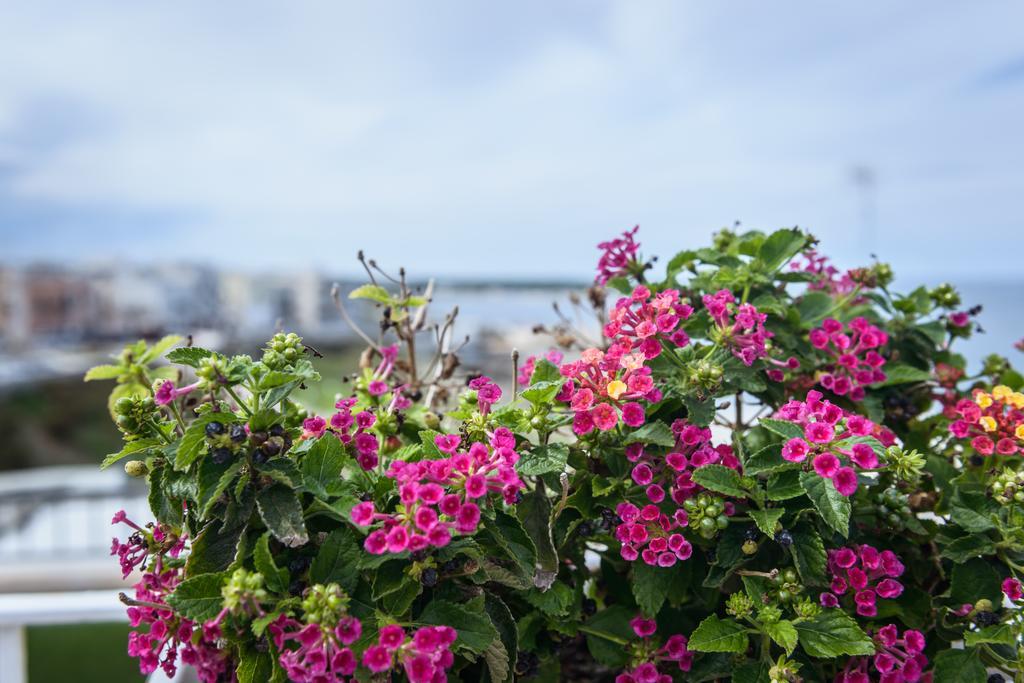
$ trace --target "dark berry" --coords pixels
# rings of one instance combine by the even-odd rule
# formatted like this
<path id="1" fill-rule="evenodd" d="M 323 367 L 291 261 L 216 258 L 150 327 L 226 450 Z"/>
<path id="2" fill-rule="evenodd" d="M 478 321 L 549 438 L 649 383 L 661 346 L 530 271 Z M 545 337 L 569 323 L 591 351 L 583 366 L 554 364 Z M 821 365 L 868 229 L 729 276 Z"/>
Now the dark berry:
<path id="1" fill-rule="evenodd" d="M 758 538 L 758 532 L 756 528 L 752 527 L 746 529 L 744 533 L 744 540 L 749 541 L 756 541 Z"/>
<path id="2" fill-rule="evenodd" d="M 285 432 L 284 427 L 279 424 L 275 424 L 270 428 L 269 432 L 271 436 L 283 436 Z"/>
<path id="3" fill-rule="evenodd" d="M 232 451 L 230 449 L 223 447 L 214 449 L 211 453 L 211 457 L 214 464 L 221 465 L 230 461 L 233 455 Z"/>
<path id="4" fill-rule="evenodd" d="M 970 463 L 972 466 L 979 467 L 983 465 L 985 461 L 983 457 L 979 455 L 975 454 L 970 457 Z"/>
<path id="5" fill-rule="evenodd" d="M 989 675 L 987 679 L 987 683 L 1005 683 L 1005 678 L 1001 675 L 997 673 L 992 673 L 994 674 Z"/>
<path id="6" fill-rule="evenodd" d="M 267 440 L 260 448 L 268 457 L 276 455 L 281 452 L 283 444 L 283 440 L 278 437 Z"/>
<path id="7" fill-rule="evenodd" d="M 244 441 L 247 437 L 247 435 L 244 426 L 236 424 L 231 427 L 230 433 L 230 437 L 232 441 L 236 443 L 240 443 Z"/>
<path id="8" fill-rule="evenodd" d="M 269 434 L 265 431 L 261 431 L 254 432 L 250 435 L 250 439 L 253 444 L 258 446 L 265 442 L 269 438 Z"/>
<path id="9" fill-rule="evenodd" d="M 579 534 L 584 537 L 588 537 L 593 535 L 594 531 L 593 525 L 588 521 L 584 521 L 579 525 L 577 529 Z"/>
<path id="10" fill-rule="evenodd" d="M 1000 622 L 999 616 L 993 612 L 989 611 L 984 611 L 976 613 L 974 620 L 978 625 L 983 627 L 995 625 Z"/>
<path id="11" fill-rule="evenodd" d="M 459 563 L 454 559 L 446 562 L 442 565 L 442 571 L 447 574 L 457 571 L 459 567 Z"/>
<path id="12" fill-rule="evenodd" d="M 410 554 L 411 559 L 415 562 L 422 562 L 427 556 L 426 550 L 417 550 Z"/>
<path id="13" fill-rule="evenodd" d="M 513 502 L 514 504 L 518 504 L 522 502 L 523 498 L 523 497 L 522 493 L 517 491 L 514 497 Z"/>
<path id="14" fill-rule="evenodd" d="M 597 606 L 596 602 L 592 599 L 587 598 L 583 600 L 582 605 L 582 611 L 585 616 L 591 616 L 595 614 L 597 610 Z"/>
<path id="15" fill-rule="evenodd" d="M 294 575 L 303 573 L 311 564 L 311 558 L 304 556 L 298 556 L 291 561 L 288 566 L 290 573 Z"/>
<path id="16" fill-rule="evenodd" d="M 792 545 L 794 541 L 791 533 L 787 530 L 784 529 L 775 534 L 774 538 L 777 543 L 783 547 L 788 547 Z"/>
<path id="17" fill-rule="evenodd" d="M 205 433 L 207 437 L 213 438 L 224 433 L 225 429 L 224 425 L 220 422 L 212 421 L 205 425 Z"/>
<path id="18" fill-rule="evenodd" d="M 251 455 L 253 462 L 257 465 L 262 465 L 267 461 L 269 457 L 261 449 L 257 448 L 252 451 Z"/>
<path id="19" fill-rule="evenodd" d="M 431 588 L 437 585 L 438 581 L 438 572 L 433 568 L 426 568 L 421 574 L 421 581 L 422 585 L 428 588 Z"/>

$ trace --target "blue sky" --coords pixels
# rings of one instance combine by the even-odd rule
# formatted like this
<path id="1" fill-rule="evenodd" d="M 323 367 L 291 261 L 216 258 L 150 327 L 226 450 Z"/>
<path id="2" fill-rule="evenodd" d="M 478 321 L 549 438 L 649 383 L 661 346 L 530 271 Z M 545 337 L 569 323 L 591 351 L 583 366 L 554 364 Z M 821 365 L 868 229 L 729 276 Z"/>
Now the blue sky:
<path id="1" fill-rule="evenodd" d="M 87 3 L 39 1 L 0 5 L 0 261 L 90 261 L 117 256 L 144 261 L 190 259 L 240 268 L 351 270 L 356 248 L 425 274 L 586 277 L 593 265 L 596 241 L 639 222 L 646 252 L 664 255 L 706 242 L 711 231 L 739 219 L 747 227 L 769 228 L 797 224 L 811 229 L 842 264 L 852 265 L 874 250 L 906 275 L 932 277 L 1014 277 L 1024 248 L 1024 42 L 1024 4 L 1007 2 L 822 3 L 694 2 Z M 875 180 L 868 193 L 854 183 L 855 168 L 869 168 Z"/>

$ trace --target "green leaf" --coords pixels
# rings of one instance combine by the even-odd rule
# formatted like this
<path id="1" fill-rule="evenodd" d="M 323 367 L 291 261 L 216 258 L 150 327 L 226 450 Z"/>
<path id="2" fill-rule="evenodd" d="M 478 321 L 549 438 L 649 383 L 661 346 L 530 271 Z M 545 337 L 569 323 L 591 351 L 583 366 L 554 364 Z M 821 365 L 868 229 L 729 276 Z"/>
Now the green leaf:
<path id="1" fill-rule="evenodd" d="M 433 625 L 446 625 L 455 629 L 458 635 L 455 642 L 456 648 L 479 654 L 485 651 L 492 642 L 498 637 L 498 633 L 483 609 L 473 610 L 450 601 L 435 599 L 426 606 L 418 619 L 418 623 Z"/>
<path id="2" fill-rule="evenodd" d="M 258 493 L 257 506 L 260 516 L 273 535 L 287 547 L 300 547 L 309 541 L 304 522 L 302 509 L 299 501 L 294 491 L 281 484 L 276 484 Z"/>
<path id="3" fill-rule="evenodd" d="M 231 462 L 217 465 L 211 458 L 206 458 L 200 464 L 197 478 L 198 482 L 198 492 L 197 501 L 201 518 L 208 518 L 214 506 L 235 479 L 241 469 L 244 462 L 241 458 L 237 458 Z"/>
<path id="4" fill-rule="evenodd" d="M 516 464 L 516 469 L 520 475 L 529 476 L 564 472 L 569 456 L 569 447 L 563 443 L 550 443 L 550 444 L 533 448 L 530 452 L 523 454 L 522 459 Z"/>
<path id="5" fill-rule="evenodd" d="M 485 596 L 484 608 L 499 635 L 499 639 L 494 642 L 502 642 L 507 659 L 509 653 L 514 655 L 519 652 L 517 624 L 508 607 L 501 599 L 488 592 Z M 512 683 L 514 676 L 510 666 L 503 677 L 499 680 L 498 675 L 501 671 L 501 662 L 497 661 L 493 665 L 485 650 L 485 658 L 490 669 L 492 683 Z"/>
<path id="6" fill-rule="evenodd" d="M 687 395 L 683 397 L 683 402 L 687 410 L 688 418 L 691 423 L 701 427 L 709 426 L 713 420 L 717 410 L 716 404 L 714 398 L 710 397 L 704 400 L 699 400 L 695 395 Z"/>
<path id="7" fill-rule="evenodd" d="M 798 633 L 792 621 L 785 620 L 781 620 L 774 623 L 769 623 L 764 625 L 764 631 L 772 640 L 786 651 L 787 655 L 791 655 L 798 642 Z"/>
<path id="8" fill-rule="evenodd" d="M 747 494 L 741 483 L 741 476 L 734 470 L 719 464 L 710 464 L 697 468 L 692 475 L 693 481 L 708 489 L 733 497 L 744 498 Z"/>
<path id="9" fill-rule="evenodd" d="M 748 457 L 744 463 L 744 473 L 751 476 L 755 476 L 764 473 L 770 473 L 801 468 L 799 464 L 786 461 L 781 456 L 781 448 L 778 444 L 770 443 Z M 804 493 L 801 488 L 800 494 Z"/>
<path id="10" fill-rule="evenodd" d="M 764 266 L 766 271 L 773 272 L 778 269 L 790 260 L 804 248 L 808 241 L 808 236 L 796 228 L 777 230 L 767 237 L 758 251 L 758 259 Z"/>
<path id="11" fill-rule="evenodd" d="M 964 635 L 965 643 L 969 648 L 979 644 L 993 644 L 1011 646 L 1016 644 L 1016 638 L 1012 625 L 1005 623 L 995 625 L 986 627 L 978 631 L 968 632 Z"/>
<path id="12" fill-rule="evenodd" d="M 535 586 L 544 591 L 551 585 L 558 571 L 558 557 L 553 540 L 551 525 L 551 516 L 552 508 L 543 485 L 538 485 L 534 491 L 524 496 L 522 501 L 515 507 L 523 527 L 536 549 L 536 569 L 533 573 Z"/>
<path id="13" fill-rule="evenodd" d="M 659 421 L 653 421 L 645 424 L 628 435 L 624 441 L 624 445 L 628 445 L 634 443 L 640 443 L 653 444 L 669 448 L 675 445 L 675 436 L 671 430 L 670 427 Z"/>
<path id="14" fill-rule="evenodd" d="M 815 508 L 826 523 L 843 537 L 847 538 L 849 531 L 849 522 L 851 511 L 851 504 L 849 499 L 838 492 L 831 480 L 823 478 L 814 472 L 801 472 L 800 478 L 801 484 Z"/>
<path id="15" fill-rule="evenodd" d="M 819 291 L 809 291 L 802 296 L 796 305 L 802 323 L 806 326 L 813 326 L 820 321 L 831 311 L 835 304 L 834 300 L 829 294 Z"/>
<path id="16" fill-rule="evenodd" d="M 942 548 L 941 555 L 957 563 L 964 563 L 976 557 L 995 554 L 996 550 L 993 540 L 984 534 L 975 533 L 954 540 Z"/>
<path id="17" fill-rule="evenodd" d="M 223 598 L 221 592 L 225 577 L 223 573 L 206 573 L 187 579 L 179 584 L 172 594 L 167 599 L 167 603 L 178 613 L 194 621 L 204 622 L 216 617 L 222 608 Z"/>
<path id="18" fill-rule="evenodd" d="M 822 540 L 816 531 L 807 527 L 800 527 L 790 531 L 794 541 L 790 548 L 795 567 L 802 580 L 809 585 L 825 585 L 827 581 L 826 573 L 827 561 L 827 553 Z"/>
<path id="19" fill-rule="evenodd" d="M 270 532 L 263 534 L 257 542 L 253 553 L 253 557 L 256 570 L 263 575 L 265 584 L 270 591 L 278 593 L 285 593 L 288 589 L 289 574 L 287 569 L 277 567 L 269 548 Z"/>
<path id="20" fill-rule="evenodd" d="M 492 524 L 488 524 L 496 543 L 513 559 L 514 559 L 526 575 L 533 577 L 537 560 L 537 550 L 531 538 L 524 528 L 519 519 L 501 510 L 497 510 Z"/>
<path id="21" fill-rule="evenodd" d="M 219 521 L 215 520 L 204 527 L 192 542 L 192 548 L 186 563 L 186 575 L 193 576 L 224 571 L 234 562 L 243 529 L 239 527 L 234 529 L 224 529 Z"/>
<path id="22" fill-rule="evenodd" d="M 676 570 L 649 565 L 644 562 L 633 562 L 632 567 L 632 577 L 631 586 L 637 605 L 645 615 L 652 617 L 656 616 L 666 598 Z"/>
<path id="23" fill-rule="evenodd" d="M 950 592 L 950 599 L 957 605 L 968 603 L 973 604 L 982 599 L 987 599 L 997 606 L 1002 603 L 1001 578 L 995 567 L 985 560 L 980 558 L 974 558 L 962 564 L 953 565 Z"/>
<path id="24" fill-rule="evenodd" d="M 804 438 L 804 431 L 797 424 L 788 421 L 769 418 L 763 418 L 759 420 L 759 425 L 772 432 L 786 439 L 797 438 Z"/>
<path id="25" fill-rule="evenodd" d="M 90 381 L 115 379 L 125 372 L 124 366 L 118 366 L 107 364 L 93 366 L 85 374 L 83 381 L 88 382 Z"/>
<path id="26" fill-rule="evenodd" d="M 376 302 L 387 305 L 394 303 L 393 299 L 387 290 L 379 285 L 365 284 L 351 291 L 348 296 L 349 299 L 369 299 Z"/>
<path id="27" fill-rule="evenodd" d="M 769 478 L 767 484 L 767 499 L 774 501 L 779 501 L 788 500 L 805 494 L 800 481 L 800 470 L 788 470 L 773 473 Z"/>
<path id="28" fill-rule="evenodd" d="M 799 643 L 807 654 L 812 657 L 831 659 L 846 655 L 874 655 L 875 647 L 872 641 L 860 628 L 854 620 L 838 609 L 827 609 L 814 618 L 795 625 L 799 635 Z"/>
<path id="29" fill-rule="evenodd" d="M 987 676 L 986 670 L 980 659 L 979 654 L 973 650 L 950 649 L 939 652 L 935 658 L 934 675 L 933 679 L 934 683 L 985 683 Z"/>
<path id="30" fill-rule="evenodd" d="M 772 664 L 771 662 L 748 662 L 735 669 L 732 679 L 732 683 L 770 683 L 770 676 L 769 674 Z"/>
<path id="31" fill-rule="evenodd" d="M 124 446 L 121 451 L 106 456 L 100 466 L 101 470 L 105 469 L 113 464 L 126 457 L 133 455 L 142 455 L 161 447 L 165 443 L 161 439 L 155 438 L 144 438 L 128 442 Z"/>
<path id="32" fill-rule="evenodd" d="M 274 668 L 274 661 L 270 652 L 260 652 L 253 650 L 246 650 L 241 655 L 236 670 L 237 683 L 267 683 L 271 678 Z"/>
<path id="33" fill-rule="evenodd" d="M 890 386 L 909 383 L 930 381 L 932 375 L 929 371 L 920 369 L 912 366 L 900 363 L 889 363 L 883 369 L 887 378 L 882 382 L 872 386 Z"/>
<path id="34" fill-rule="evenodd" d="M 204 359 L 213 355 L 213 352 L 203 348 L 195 347 L 183 347 L 172 350 L 166 354 L 166 358 L 170 363 L 186 365 L 197 369 Z"/>
<path id="35" fill-rule="evenodd" d="M 624 641 L 634 640 L 635 636 L 628 622 L 635 616 L 636 611 L 621 605 L 614 605 L 597 613 L 586 622 L 586 637 L 589 653 L 600 663 L 609 667 L 623 666 L 628 660 L 628 651 L 620 644 Z"/>
<path id="36" fill-rule="evenodd" d="M 320 549 L 310 568 L 310 582 L 318 584 L 338 583 L 345 591 L 351 592 L 355 589 L 359 576 L 357 561 L 361 553 L 361 548 L 352 531 L 347 528 L 336 528 L 329 534 Z"/>
<path id="37" fill-rule="evenodd" d="M 762 532 L 769 537 L 773 537 L 775 533 L 775 526 L 784 514 L 785 510 L 781 508 L 770 508 L 761 510 L 750 510 L 748 514 Z"/>
<path id="38" fill-rule="evenodd" d="M 167 350 L 182 341 L 182 337 L 175 335 L 167 335 L 148 347 L 146 351 L 138 359 L 139 364 L 147 364 L 163 355 Z"/>
<path id="39" fill-rule="evenodd" d="M 491 683 L 501 683 L 509 678 L 512 669 L 510 661 L 509 653 L 501 639 L 495 638 L 484 651 L 483 655 L 490 675 Z"/>
<path id="40" fill-rule="evenodd" d="M 702 621 L 692 634 L 688 643 L 688 649 L 699 652 L 730 652 L 741 653 L 745 652 L 748 646 L 748 637 L 744 627 L 733 620 L 722 620 L 716 615 L 712 614 Z"/>
<path id="41" fill-rule="evenodd" d="M 341 473 L 345 463 L 345 453 L 341 442 L 332 434 L 327 434 L 317 439 L 302 460 L 300 467 L 304 484 L 311 492 L 320 497 L 326 497 L 332 495 L 338 495 L 343 489 L 343 482 L 341 478 Z"/>
<path id="42" fill-rule="evenodd" d="M 952 502 L 951 513 L 952 520 L 965 530 L 976 533 L 983 532 L 996 528 L 996 524 L 991 517 L 998 514 L 998 507 L 996 503 L 983 493 L 976 493 L 960 489 L 955 492 Z"/>
<path id="43" fill-rule="evenodd" d="M 562 381 L 563 383 L 566 379 L 562 377 L 558 366 L 546 359 L 537 359 L 534 366 L 534 370 L 529 383 L 533 385 L 543 382 Z"/>
<path id="44" fill-rule="evenodd" d="M 551 380 L 553 381 L 540 382 L 533 384 L 521 392 L 521 396 L 532 404 L 539 405 L 550 404 L 562 388 L 564 381 L 560 380 Z"/>
<path id="45" fill-rule="evenodd" d="M 547 615 L 554 618 L 566 617 L 573 602 L 574 596 L 572 589 L 564 582 L 556 581 L 547 591 L 527 591 L 523 593 L 523 597 L 527 602 Z"/>

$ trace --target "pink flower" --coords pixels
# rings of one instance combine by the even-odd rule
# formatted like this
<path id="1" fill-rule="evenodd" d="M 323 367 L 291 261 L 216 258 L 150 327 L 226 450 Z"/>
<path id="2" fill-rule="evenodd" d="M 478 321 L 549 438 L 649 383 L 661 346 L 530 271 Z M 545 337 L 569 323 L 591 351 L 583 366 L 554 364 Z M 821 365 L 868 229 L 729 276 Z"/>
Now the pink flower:
<path id="1" fill-rule="evenodd" d="M 363 659 L 363 663 L 366 668 L 375 673 L 380 673 L 386 671 L 391 668 L 391 655 L 386 648 L 380 645 L 371 646 L 364 652 Z"/>
<path id="2" fill-rule="evenodd" d="M 374 519 L 375 511 L 374 503 L 371 500 L 359 503 L 353 507 L 350 515 L 353 522 L 360 526 L 368 526 L 372 524 Z"/>
<path id="3" fill-rule="evenodd" d="M 608 431 L 614 428 L 617 422 L 618 417 L 613 407 L 607 403 L 600 403 L 590 413 L 596 427 L 602 431 Z"/>
<path id="4" fill-rule="evenodd" d="M 832 478 L 833 483 L 837 491 L 841 494 L 848 497 L 854 494 L 858 486 L 856 473 L 851 467 L 840 467 L 835 473 Z"/>
<path id="5" fill-rule="evenodd" d="M 1024 588 L 1022 588 L 1022 584 L 1017 578 L 1006 578 L 1002 583 L 1002 591 L 1011 601 L 1016 602 L 1024 598 Z"/>
<path id="6" fill-rule="evenodd" d="M 645 420 L 645 412 L 642 406 L 635 402 L 631 402 L 622 405 L 622 414 L 623 422 L 629 426 L 634 427 L 638 427 L 644 424 Z"/>
<path id="7" fill-rule="evenodd" d="M 656 621 L 652 619 L 648 619 L 638 616 L 630 620 L 630 625 L 634 632 L 639 637 L 647 637 L 655 633 L 657 626 Z"/>
<path id="8" fill-rule="evenodd" d="M 326 420 L 318 415 L 304 419 L 302 424 L 303 428 L 302 439 L 319 438 L 325 433 L 327 426 Z"/>
<path id="9" fill-rule="evenodd" d="M 599 243 L 597 247 L 602 253 L 597 265 L 598 273 L 594 281 L 600 285 L 605 285 L 610 279 L 626 275 L 638 264 L 638 255 L 639 245 L 634 238 L 640 226 L 636 226 L 624 232 L 621 237 Z"/>
<path id="10" fill-rule="evenodd" d="M 819 444 L 830 443 L 834 438 L 835 434 L 832 425 L 821 422 L 815 422 L 808 424 L 805 428 L 805 435 L 808 441 Z"/>
<path id="11" fill-rule="evenodd" d="M 401 626 L 394 624 L 384 626 L 380 629 L 378 641 L 381 646 L 385 648 L 390 652 L 395 650 L 405 641 L 405 631 Z"/>
<path id="12" fill-rule="evenodd" d="M 831 478 L 836 474 L 840 467 L 840 461 L 834 454 L 825 452 L 816 456 L 813 461 L 813 467 L 816 473 L 823 478 Z"/>
<path id="13" fill-rule="evenodd" d="M 888 343 L 888 334 L 871 324 L 862 316 L 851 320 L 845 332 L 842 323 L 832 318 L 825 319 L 821 328 L 810 331 L 810 341 L 814 347 L 825 352 L 829 359 L 826 365 L 826 372 L 820 376 L 821 385 L 840 396 L 846 396 L 855 401 L 863 400 L 865 393 L 864 387 L 885 380 L 887 375 L 880 369 L 886 362 L 885 358 L 874 350 Z"/>
<path id="14" fill-rule="evenodd" d="M 434 442 L 438 449 L 443 453 L 450 455 L 456 451 L 461 441 L 461 436 L 454 434 L 439 434 L 434 437 Z"/>
<path id="15" fill-rule="evenodd" d="M 782 452 L 782 457 L 786 460 L 792 462 L 801 462 L 806 459 L 809 450 L 809 446 L 803 439 L 797 438 L 790 438 L 783 447 Z"/>

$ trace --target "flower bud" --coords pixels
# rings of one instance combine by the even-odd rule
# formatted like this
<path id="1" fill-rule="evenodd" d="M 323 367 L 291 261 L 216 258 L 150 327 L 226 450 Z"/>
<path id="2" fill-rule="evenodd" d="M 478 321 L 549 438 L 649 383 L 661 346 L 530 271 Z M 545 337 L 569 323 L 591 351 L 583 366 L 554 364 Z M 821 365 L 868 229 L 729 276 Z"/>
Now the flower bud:
<path id="1" fill-rule="evenodd" d="M 124 468 L 127 475 L 133 477 L 143 477 L 147 475 L 149 471 L 145 462 L 140 460 L 130 460 L 125 463 Z"/>

